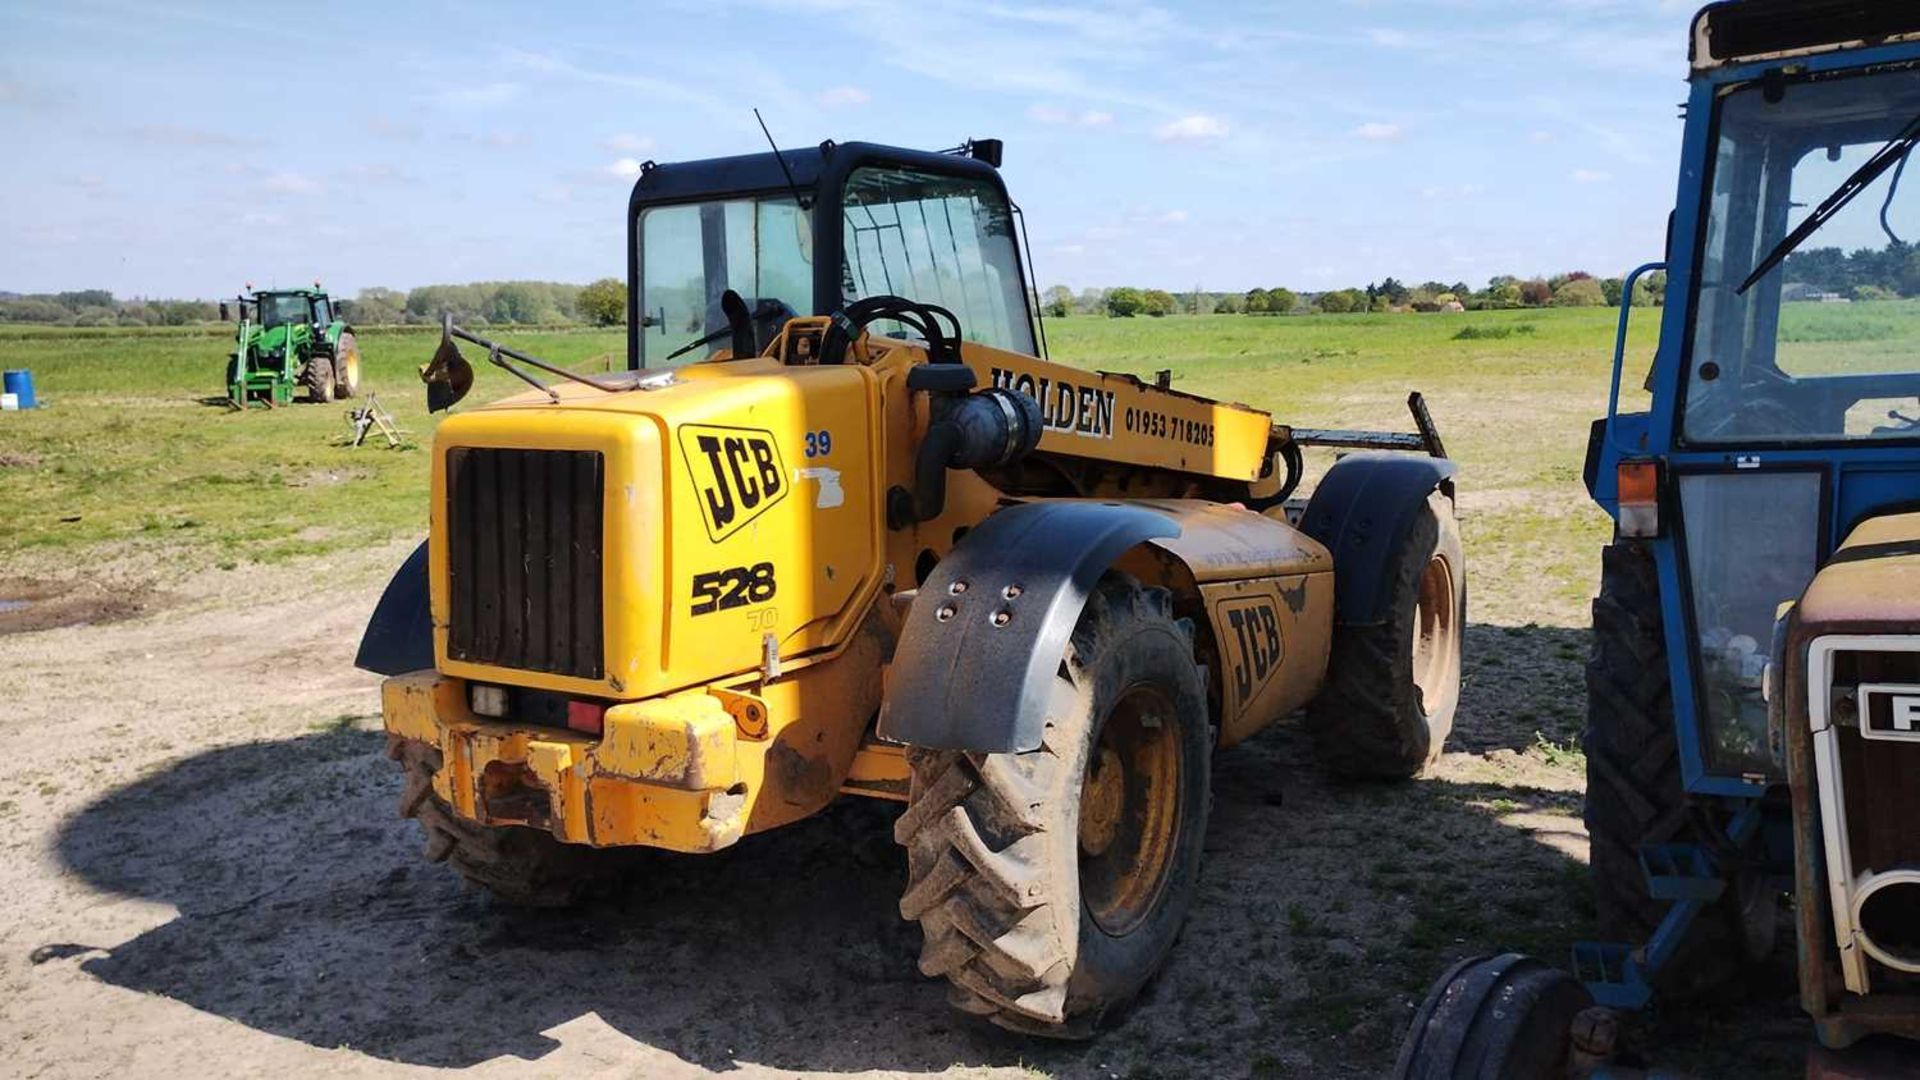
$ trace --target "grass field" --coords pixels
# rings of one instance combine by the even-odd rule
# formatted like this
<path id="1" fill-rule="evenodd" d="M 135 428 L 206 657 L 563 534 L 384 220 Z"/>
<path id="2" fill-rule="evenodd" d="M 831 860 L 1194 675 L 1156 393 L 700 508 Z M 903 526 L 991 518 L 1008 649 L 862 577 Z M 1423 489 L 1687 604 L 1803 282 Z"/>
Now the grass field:
<path id="1" fill-rule="evenodd" d="M 366 382 L 411 436 L 404 451 L 344 447 L 346 404 L 233 413 L 225 406 L 219 383 L 228 340 L 217 327 L 159 331 L 0 329 L 0 366 L 31 368 L 46 409 L 6 416 L 0 429 L 1 550 L 66 553 L 103 544 L 157 545 L 192 563 L 270 562 L 332 543 L 376 541 L 424 526 L 426 468 L 422 451 L 432 427 L 414 371 L 432 353 L 436 335 L 425 329 L 363 331 Z M 1611 312 L 1591 311 L 1501 312 L 1457 317 L 1059 319 L 1049 325 L 1054 356 L 1070 363 L 1145 374 L 1170 366 L 1183 389 L 1256 404 L 1302 426 L 1408 428 L 1403 402 L 1407 387 L 1425 391 L 1451 450 L 1469 469 L 1468 486 L 1479 492 L 1565 491 L 1575 479 L 1585 428 L 1604 380 Z M 623 331 L 504 332 L 512 344 L 564 364 L 602 368 L 624 352 Z M 1555 515 L 1507 495 L 1499 518 L 1525 534 L 1539 533 Z M 486 401 L 518 386 L 509 375 L 482 364 L 472 401 Z M 1636 335 L 1650 343 L 1653 318 L 1644 318 Z"/>
<path id="2" fill-rule="evenodd" d="M 1424 391 L 1459 474 L 1471 602 L 1461 714 L 1446 757 L 1426 781 L 1403 786 L 1344 786 L 1317 773 L 1299 740 L 1280 732 L 1222 757 L 1200 909 L 1157 992 L 1122 1029 L 1088 1048 L 993 1042 L 942 1027 L 908 1053 L 851 1053 L 839 1035 L 816 1049 L 803 1022 L 754 1030 L 668 1028 L 613 998 L 659 993 L 638 959 L 632 976 L 580 1003 L 639 1040 L 696 1062 L 750 1058 L 776 1069 L 935 1071 L 954 1061 L 1061 1076 L 1370 1076 L 1384 1071 L 1414 1002 L 1449 959 L 1517 947 L 1560 963 L 1571 941 L 1591 934 L 1580 810 L 1582 691 L 1587 612 L 1609 523 L 1587 500 L 1578 477 L 1590 421 L 1603 412 L 1616 312 L 1594 308 L 1427 316 L 1072 318 L 1048 323 L 1055 360 L 1143 375 L 1171 367 L 1179 389 L 1256 404 L 1299 426 L 1408 429 L 1406 391 Z M 348 403 L 232 413 L 218 396 L 227 338 L 216 332 L 47 331 L 0 327 L 0 368 L 31 367 L 47 409 L 0 417 L 0 545 L 10 575 L 70 576 L 94 566 L 133 565 L 154 578 L 196 577 L 244 613 L 253 566 L 305 566 L 301 556 L 400 542 L 424 532 L 431 425 L 414 372 L 437 344 L 432 331 L 364 331 L 365 381 L 410 434 L 403 450 L 342 447 Z M 854 857 L 829 823 L 679 871 L 681 885 L 655 887 L 630 934 L 642 951 L 710 932 L 714 894 L 782 885 L 795 902 L 854 912 L 820 931 L 857 952 L 856 961 L 774 963 L 770 934 L 802 956 L 817 940 L 743 914 L 741 968 L 773 964 L 767 1008 L 809 1010 L 822 995 L 863 1016 L 911 993 L 944 1016 L 925 983 L 896 983 L 890 869 Z M 293 688 L 289 715 L 248 711 L 241 750 L 178 745 L 165 734 L 125 790 L 88 793 L 48 830 L 115 821 L 129 790 L 198 798 L 223 761 L 285 752 L 284 761 L 353 759 L 354 780 L 326 782 L 386 814 L 393 777 L 377 757 L 368 686 L 337 675 L 334 701 L 355 702 L 333 727 Z M 469 1010 L 442 1019 L 449 1040 L 480 1040 L 480 1048 L 422 1051 L 413 1036 L 350 1028 L 320 1005 L 296 1020 L 266 1014 L 245 992 L 255 968 L 175 973 L 166 960 L 195 944 L 158 936 L 147 969 L 95 968 L 100 977 L 319 1047 L 368 1038 L 372 1055 L 415 1064 L 459 1064 L 491 1043 Z M 1792 1074 L 1799 1031 L 1774 994 L 1765 1013 L 1789 1035 L 1757 1038 L 1750 1010 L 1697 1011 L 1660 1017 L 1661 1061 L 1716 1075 Z M 439 911 L 443 874 L 393 886 L 382 860 L 352 848 L 322 865 L 335 880 L 363 882 L 367 896 Z M 549 330 L 500 335 L 523 350 L 588 369 L 620 364 L 623 333 Z M 276 617 L 354 628 L 374 596 L 373 567 L 352 596 L 283 597 Z M 333 811 L 282 799 L 278 788 L 258 792 L 258 809 L 292 836 Z M 413 935 L 405 926 L 364 927 L 326 911 L 289 914 L 303 933 Z M 383 990 L 384 955 L 356 967 L 374 987 L 339 1004 L 412 1001 L 410 985 Z M 236 631 L 220 620 L 187 647 L 198 664 L 221 664 Z M 1638 314 L 1629 351 L 1632 385 L 1651 352 L 1660 312 Z M 28 779 L 0 782 L 0 819 L 36 802 Z M 835 974 L 879 947 L 877 990 Z M 511 377 L 482 365 L 475 402 L 515 390 Z M 382 852 L 406 863 L 411 832 L 383 822 Z M 725 979 L 682 984 L 675 1000 L 732 995 Z M 77 671 L 83 662 L 52 645 L 33 655 L 49 671 Z M 435 915 L 434 940 L 469 941 L 469 921 Z M 836 874 L 864 887 L 852 894 L 806 892 Z M 175 905 L 224 906 L 182 883 Z M 546 990 L 602 981 L 582 967 Z M 111 646 L 119 656 L 154 655 L 140 638 Z M 234 777 L 237 792 L 265 774 L 257 762 Z M 197 933 L 183 920 L 146 935 Z M 95 895 L 47 894 L 52 908 Z M 252 831 L 216 842 L 259 846 Z M 576 962 L 540 952 L 535 965 Z M 1809 322 L 1806 341 L 1833 336 Z"/>

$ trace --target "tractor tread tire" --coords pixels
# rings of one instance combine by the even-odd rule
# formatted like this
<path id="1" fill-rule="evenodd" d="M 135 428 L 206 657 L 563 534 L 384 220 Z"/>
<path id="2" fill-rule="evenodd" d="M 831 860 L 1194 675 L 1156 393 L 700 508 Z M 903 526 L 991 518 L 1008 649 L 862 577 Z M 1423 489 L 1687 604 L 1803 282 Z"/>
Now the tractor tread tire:
<path id="1" fill-rule="evenodd" d="M 1392 1075 L 1395 1080 L 1530 1080 L 1567 1075 L 1575 1017 L 1594 1005 L 1589 991 L 1573 976 L 1529 957 L 1511 953 L 1467 958 L 1454 965 L 1430 989 L 1407 1033 Z"/>
<path id="2" fill-rule="evenodd" d="M 983 753 L 913 748 L 907 753 L 912 773 L 909 807 L 895 823 L 895 840 L 907 850 L 909 873 L 899 912 L 922 926 L 921 972 L 948 980 L 951 1005 L 1015 1032 L 1058 1038 L 1091 1038 L 1105 1013 L 1128 1002 L 1160 966 L 1193 898 L 1207 810 L 1208 750 L 1204 678 L 1192 655 L 1192 623 L 1173 617 L 1169 592 L 1109 573 L 1089 599 L 1071 639 L 1057 687 L 1054 707 L 1040 748 L 1022 753 Z M 1183 804 L 1164 892 L 1141 928 L 1116 941 L 1133 948 L 1118 962 L 1090 962 L 1081 945 L 1092 923 L 1080 902 L 1078 827 L 1080 781 L 1097 738 L 1109 688 L 1135 686 L 1115 673 L 1149 652 L 1167 664 L 1157 675 L 1165 679 L 1175 665 L 1166 659 L 1176 647 L 1185 666 L 1169 693 L 1183 718 Z"/>
<path id="3" fill-rule="evenodd" d="M 1642 542 L 1619 538 L 1602 551 L 1602 589 L 1592 605 L 1592 652 L 1587 666 L 1588 712 L 1584 746 L 1588 769 L 1585 810 L 1598 930 L 1604 939 L 1637 946 L 1649 941 L 1670 903 L 1650 896 L 1638 851 L 1642 845 L 1702 840 L 1702 819 L 1684 791 L 1673 708 L 1659 583 L 1652 551 Z M 1656 978 L 1656 988 L 1665 998 L 1686 998 L 1711 989 L 1738 974 L 1744 955 L 1736 921 L 1718 903 L 1697 915 L 1681 948 Z"/>
<path id="4" fill-rule="evenodd" d="M 336 358 L 344 354 L 354 356 L 354 362 L 346 365 L 334 363 L 335 398 L 341 400 L 355 398 L 359 391 L 361 362 L 358 355 L 357 339 L 351 331 L 344 331 L 336 343 L 334 352 Z"/>
<path id="5" fill-rule="evenodd" d="M 499 902 L 514 907 L 555 908 L 570 906 L 617 880 L 625 867 L 624 852 L 608 851 L 561 842 L 546 832 L 522 826 L 488 826 L 462 818 L 434 793 L 433 780 L 441 765 L 441 750 L 426 743 L 390 735 L 388 755 L 400 761 L 406 777 L 399 805 L 400 816 L 417 819 L 426 837 L 424 855 L 429 862 L 445 862 L 467 882 L 486 890 Z"/>
<path id="6" fill-rule="evenodd" d="M 310 356 L 301 370 L 299 377 L 309 402 L 317 404 L 331 403 L 335 396 L 335 383 L 331 361 L 323 356 L 316 354 Z"/>
<path id="7" fill-rule="evenodd" d="M 1414 681 L 1412 640 L 1421 576 L 1434 554 L 1446 558 L 1453 570 L 1457 603 L 1452 641 L 1457 651 L 1464 635 L 1466 603 L 1463 550 L 1451 499 L 1436 491 L 1412 521 L 1391 564 L 1386 620 L 1372 624 L 1335 624 L 1326 683 L 1307 708 L 1307 724 L 1317 761 L 1331 772 L 1351 778 L 1405 779 L 1416 775 L 1438 758 L 1453 722 L 1459 699 L 1457 655 L 1454 665 L 1456 677 L 1437 706 L 1428 710 Z"/>

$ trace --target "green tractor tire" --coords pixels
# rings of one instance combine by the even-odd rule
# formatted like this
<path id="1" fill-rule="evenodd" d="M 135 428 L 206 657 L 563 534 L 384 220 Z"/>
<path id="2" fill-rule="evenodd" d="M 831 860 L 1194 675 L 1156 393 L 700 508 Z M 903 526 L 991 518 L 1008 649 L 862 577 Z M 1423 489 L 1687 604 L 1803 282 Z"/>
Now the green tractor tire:
<path id="1" fill-rule="evenodd" d="M 332 363 L 327 357 L 316 354 L 310 356 L 301 373 L 301 381 L 310 402 L 318 404 L 329 404 L 335 399 L 337 386 Z"/>
<path id="2" fill-rule="evenodd" d="M 336 398 L 345 399 L 356 397 L 361 386 L 361 354 L 354 336 L 350 331 L 344 331 L 337 340 L 334 351 L 333 369 Z"/>

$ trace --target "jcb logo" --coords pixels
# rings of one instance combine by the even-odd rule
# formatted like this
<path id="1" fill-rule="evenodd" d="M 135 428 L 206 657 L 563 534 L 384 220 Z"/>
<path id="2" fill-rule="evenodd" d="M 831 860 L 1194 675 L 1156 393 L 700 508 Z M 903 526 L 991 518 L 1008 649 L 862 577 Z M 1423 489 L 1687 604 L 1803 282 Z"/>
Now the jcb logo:
<path id="1" fill-rule="evenodd" d="M 679 440 L 711 540 L 720 542 L 784 498 L 788 488 L 785 469 L 772 434 L 764 430 L 683 424 L 679 429 Z"/>
<path id="2" fill-rule="evenodd" d="M 1867 684 L 1859 687 L 1858 693 L 1863 717 L 1862 735 L 1875 739 L 1920 741 L 1920 686 L 1892 684 Z"/>
<path id="3" fill-rule="evenodd" d="M 1256 597 L 1245 600 L 1227 602 L 1221 609 L 1228 629 L 1227 646 L 1229 673 L 1237 705 L 1244 706 L 1264 685 L 1279 665 L 1283 654 L 1282 641 L 1275 601 L 1270 597 Z"/>

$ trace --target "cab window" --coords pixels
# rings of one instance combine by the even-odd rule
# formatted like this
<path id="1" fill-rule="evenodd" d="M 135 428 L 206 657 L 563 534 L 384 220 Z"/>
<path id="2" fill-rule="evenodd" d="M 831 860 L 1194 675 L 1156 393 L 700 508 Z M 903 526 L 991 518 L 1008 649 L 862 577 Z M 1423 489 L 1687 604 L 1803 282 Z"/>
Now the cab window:
<path id="1" fill-rule="evenodd" d="M 958 318 L 965 340 L 1036 356 L 1034 336 L 1023 291 L 1011 207 L 999 189 L 988 182 L 884 164 L 854 169 L 846 184 L 843 201 L 843 300 L 851 301 L 879 295 L 894 295 L 947 308 Z M 882 321 L 878 332 L 907 336 L 907 329 Z"/>

